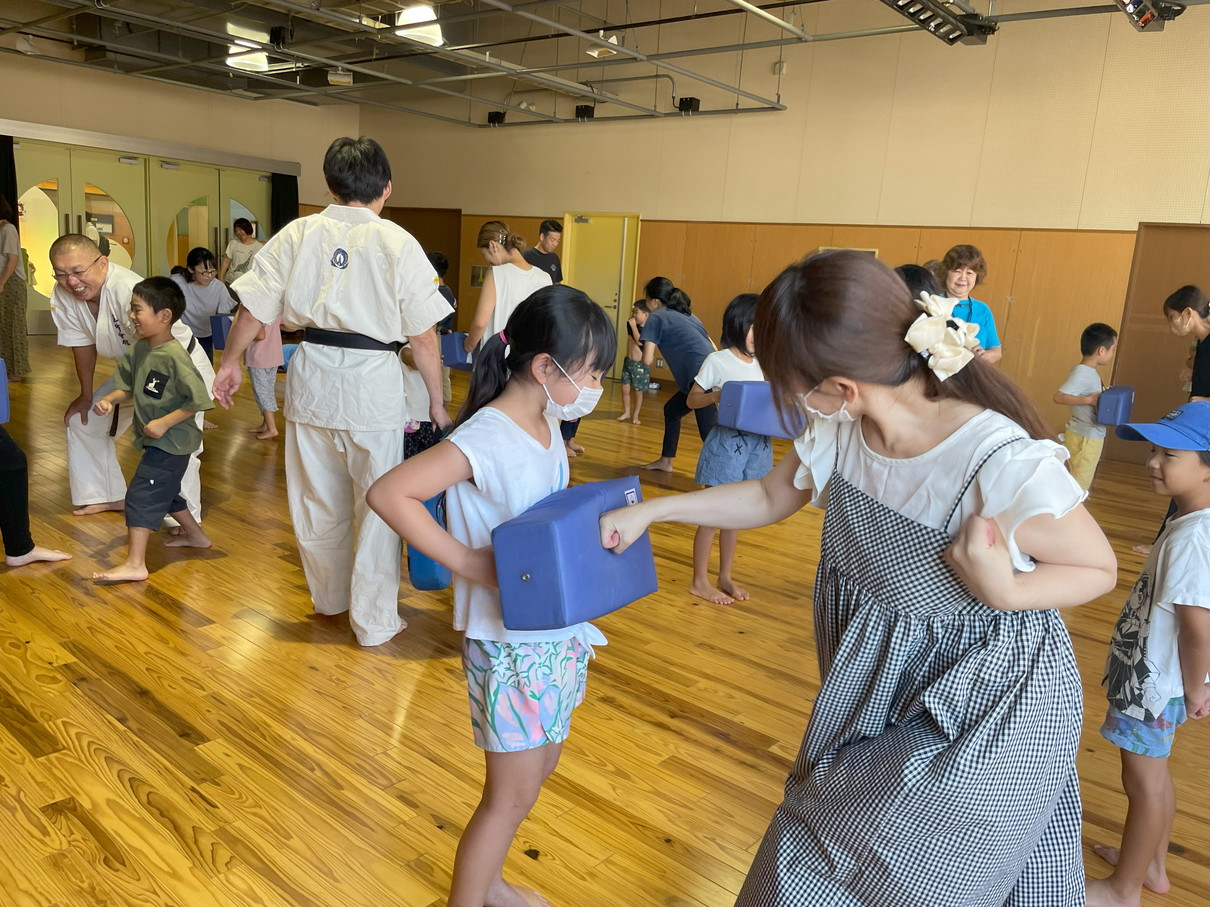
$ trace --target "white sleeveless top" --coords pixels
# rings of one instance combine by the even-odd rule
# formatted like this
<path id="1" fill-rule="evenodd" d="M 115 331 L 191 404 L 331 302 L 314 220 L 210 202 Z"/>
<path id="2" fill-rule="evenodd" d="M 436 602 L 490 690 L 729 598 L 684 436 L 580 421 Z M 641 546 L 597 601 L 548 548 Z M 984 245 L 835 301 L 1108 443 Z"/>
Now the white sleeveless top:
<path id="1" fill-rule="evenodd" d="M 549 273 L 536 267 L 525 270 L 511 263 L 491 267 L 495 286 L 496 302 L 489 325 L 482 342 L 504 329 L 509 317 L 519 304 L 539 289 L 553 284 Z"/>

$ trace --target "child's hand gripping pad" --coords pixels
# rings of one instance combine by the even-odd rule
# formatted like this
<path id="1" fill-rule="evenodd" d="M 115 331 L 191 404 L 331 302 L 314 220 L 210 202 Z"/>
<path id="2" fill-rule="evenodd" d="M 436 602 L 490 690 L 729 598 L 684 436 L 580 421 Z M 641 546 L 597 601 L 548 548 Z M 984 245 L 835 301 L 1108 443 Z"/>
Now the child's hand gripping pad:
<path id="1" fill-rule="evenodd" d="M 637 476 L 576 485 L 550 495 L 519 516 L 494 528 L 492 535 L 504 626 L 513 630 L 541 630 L 567 627 L 613 612 L 658 590 L 650 536 L 646 532 L 620 555 L 601 547 L 599 521 L 601 514 L 642 500 Z"/>
<path id="2" fill-rule="evenodd" d="M 442 364 L 450 368 L 469 371 L 473 369 L 472 355 L 466 352 L 464 346 L 467 336 L 467 332 L 455 332 L 440 335 Z"/>
<path id="3" fill-rule="evenodd" d="M 1131 386 L 1112 386 L 1104 390 L 1099 397 L 1096 413 L 1096 420 L 1099 424 L 1108 425 L 1117 425 L 1129 422 L 1131 418 L 1135 388 Z"/>
<path id="4" fill-rule="evenodd" d="M 805 414 L 787 418 L 788 426 L 782 424 L 781 416 L 774 404 L 770 384 L 764 381 L 729 381 L 722 384 L 719 405 L 718 424 L 727 427 L 751 433 L 790 440 L 800 437 L 806 428 Z"/>

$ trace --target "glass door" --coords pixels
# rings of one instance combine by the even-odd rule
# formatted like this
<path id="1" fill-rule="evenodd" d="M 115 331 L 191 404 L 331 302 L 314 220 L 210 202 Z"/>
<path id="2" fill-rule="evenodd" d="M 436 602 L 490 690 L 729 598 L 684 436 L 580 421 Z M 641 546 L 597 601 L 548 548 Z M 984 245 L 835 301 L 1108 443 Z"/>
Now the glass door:
<path id="1" fill-rule="evenodd" d="M 271 175 L 267 173 L 231 168 L 222 168 L 219 175 L 220 187 L 220 211 L 224 217 L 221 234 L 221 249 L 225 250 L 228 244 L 235 237 L 231 226 L 236 219 L 244 218 L 252 222 L 255 237 L 262 242 L 269 238 L 271 218 Z"/>
<path id="2" fill-rule="evenodd" d="M 30 334 L 49 334 L 55 332 L 50 312 L 49 300 L 54 284 L 48 256 L 49 246 L 59 236 L 72 230 L 70 151 L 67 147 L 22 140 L 14 151 L 18 188 L 17 208 L 23 265 L 26 276 L 28 305 L 27 328 Z"/>
<path id="3" fill-rule="evenodd" d="M 209 248 L 218 260 L 221 255 L 220 232 L 222 224 L 219 189 L 219 168 L 171 159 L 154 157 L 149 168 L 149 187 L 151 230 L 151 258 L 154 274 L 168 275 L 175 266 L 185 266 L 190 249 L 201 246 Z"/>
<path id="4" fill-rule="evenodd" d="M 73 148 L 71 152 L 73 232 L 83 233 L 93 240 L 110 260 L 143 276 L 148 275 L 146 180 L 146 159 L 141 155 Z"/>

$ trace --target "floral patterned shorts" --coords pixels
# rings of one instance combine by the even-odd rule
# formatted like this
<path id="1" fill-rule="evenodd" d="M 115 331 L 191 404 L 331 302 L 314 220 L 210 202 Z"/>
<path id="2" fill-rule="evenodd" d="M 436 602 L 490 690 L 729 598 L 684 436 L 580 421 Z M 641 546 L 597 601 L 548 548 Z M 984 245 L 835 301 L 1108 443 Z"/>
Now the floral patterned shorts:
<path id="1" fill-rule="evenodd" d="M 1103 737 L 1120 748 L 1136 754 L 1157 758 L 1165 758 L 1169 756 L 1177 727 L 1186 721 L 1187 716 L 1184 697 L 1171 698 L 1160 714 L 1152 721 L 1147 721 L 1128 715 L 1110 707 L 1100 731 Z"/>
<path id="2" fill-rule="evenodd" d="M 564 741 L 569 734 L 572 711 L 584 700 L 588 662 L 593 650 L 575 638 L 553 642 L 511 643 L 463 638 L 463 665 L 467 678 L 470 709 L 475 745 L 489 752 L 521 751 Z"/>

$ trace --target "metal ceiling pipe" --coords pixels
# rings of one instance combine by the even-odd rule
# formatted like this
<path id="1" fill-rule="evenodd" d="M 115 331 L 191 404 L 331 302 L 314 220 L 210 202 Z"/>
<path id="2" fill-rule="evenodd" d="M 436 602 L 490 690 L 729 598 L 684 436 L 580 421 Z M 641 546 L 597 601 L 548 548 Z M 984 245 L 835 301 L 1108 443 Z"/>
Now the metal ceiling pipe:
<path id="1" fill-rule="evenodd" d="M 745 0 L 728 0 L 731 4 L 756 16 L 790 33 L 802 41 L 812 41 L 812 36 L 801 29 L 763 9 Z"/>
<path id="2" fill-rule="evenodd" d="M 490 5 L 589 42 L 641 62 L 653 62 L 645 55 L 619 44 L 612 44 L 604 39 L 534 14 L 514 9 L 511 5 L 503 0 L 484 0 Z M 742 89 L 670 64 L 659 64 L 664 68 L 689 78 L 765 105 L 782 110 L 787 109 L 777 100 L 772 100 Z"/>
<path id="3" fill-rule="evenodd" d="M 698 111 L 684 118 L 695 118 L 703 116 L 735 116 L 745 114 L 779 112 L 785 108 L 771 107 L 752 107 L 748 108 L 727 108 Z M 565 122 L 576 122 L 592 124 L 651 119 L 655 117 L 639 115 L 620 115 L 622 116 L 594 118 L 586 120 L 570 120 Z M 538 126 L 543 124 L 531 121 L 513 123 L 507 122 L 498 127 L 489 127 L 484 124 L 475 124 L 477 128 L 504 128 Z"/>

